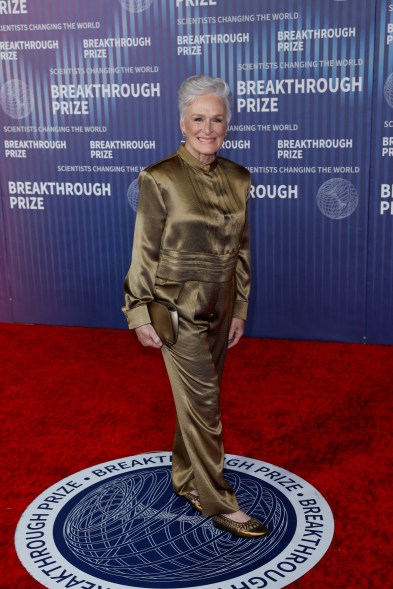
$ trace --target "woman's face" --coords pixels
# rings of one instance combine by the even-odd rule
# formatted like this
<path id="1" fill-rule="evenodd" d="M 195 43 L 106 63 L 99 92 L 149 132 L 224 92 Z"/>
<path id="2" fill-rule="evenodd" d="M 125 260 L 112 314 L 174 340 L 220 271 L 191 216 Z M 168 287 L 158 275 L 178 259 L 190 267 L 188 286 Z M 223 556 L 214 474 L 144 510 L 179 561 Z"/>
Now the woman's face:
<path id="1" fill-rule="evenodd" d="M 224 103 L 221 98 L 214 94 L 205 94 L 197 98 L 187 109 L 185 113 L 184 119 L 180 121 L 181 130 L 185 132 L 186 138 L 185 148 L 195 157 L 200 161 L 204 163 L 211 163 L 214 159 L 216 153 L 223 143 L 227 129 L 226 112 Z"/>

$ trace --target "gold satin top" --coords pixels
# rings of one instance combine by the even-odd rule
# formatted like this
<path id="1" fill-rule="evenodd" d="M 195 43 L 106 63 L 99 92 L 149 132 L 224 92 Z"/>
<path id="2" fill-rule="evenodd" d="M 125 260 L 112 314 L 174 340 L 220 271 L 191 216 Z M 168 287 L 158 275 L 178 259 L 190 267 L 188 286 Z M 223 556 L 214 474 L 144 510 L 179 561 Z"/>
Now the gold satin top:
<path id="1" fill-rule="evenodd" d="M 125 280 L 125 304 L 122 309 L 127 319 L 129 328 L 133 329 L 150 322 L 146 304 L 154 298 L 156 278 L 178 282 L 190 281 L 223 282 L 229 281 L 235 274 L 236 280 L 236 297 L 233 316 L 246 320 L 250 280 L 250 261 L 247 212 L 250 184 L 250 174 L 247 169 L 225 158 L 217 157 L 211 164 L 204 164 L 197 159 L 181 144 L 177 152 L 142 171 L 139 177 L 139 200 L 135 227 L 131 266 Z"/>

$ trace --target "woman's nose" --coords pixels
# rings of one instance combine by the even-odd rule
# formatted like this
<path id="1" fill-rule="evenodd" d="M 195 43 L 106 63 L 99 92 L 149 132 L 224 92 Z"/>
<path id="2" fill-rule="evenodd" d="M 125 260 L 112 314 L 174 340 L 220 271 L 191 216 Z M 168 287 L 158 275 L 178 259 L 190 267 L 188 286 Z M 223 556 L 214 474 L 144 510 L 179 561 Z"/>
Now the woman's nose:
<path id="1" fill-rule="evenodd" d="M 207 135 L 208 134 L 211 132 L 211 122 L 209 121 L 205 121 L 204 127 L 204 131 Z"/>

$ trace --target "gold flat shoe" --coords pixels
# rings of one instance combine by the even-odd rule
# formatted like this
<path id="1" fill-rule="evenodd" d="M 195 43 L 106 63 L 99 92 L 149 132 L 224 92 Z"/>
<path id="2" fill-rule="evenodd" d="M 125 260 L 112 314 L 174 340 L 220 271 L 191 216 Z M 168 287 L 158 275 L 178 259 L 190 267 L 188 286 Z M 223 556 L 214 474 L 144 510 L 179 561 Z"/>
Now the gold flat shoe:
<path id="1" fill-rule="evenodd" d="M 189 493 L 178 495 L 180 497 L 184 499 L 197 511 L 201 513 L 202 513 L 203 509 L 201 504 L 200 501 L 199 496 L 193 494 L 189 492 Z"/>
<path id="2" fill-rule="evenodd" d="M 212 520 L 215 527 L 228 532 L 234 535 L 245 538 L 258 538 L 268 536 L 268 528 L 263 525 L 256 519 L 252 517 L 246 522 L 242 523 L 234 521 L 220 514 L 213 516 Z"/>

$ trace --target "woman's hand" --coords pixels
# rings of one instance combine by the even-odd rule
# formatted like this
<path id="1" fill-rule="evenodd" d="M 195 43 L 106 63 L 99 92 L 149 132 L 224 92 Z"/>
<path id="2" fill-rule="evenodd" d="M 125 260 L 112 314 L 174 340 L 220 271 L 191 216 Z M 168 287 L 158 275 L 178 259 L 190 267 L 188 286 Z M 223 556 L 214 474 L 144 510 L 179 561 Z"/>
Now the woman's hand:
<path id="1" fill-rule="evenodd" d="M 232 348 L 238 343 L 244 332 L 244 320 L 233 317 L 232 320 L 229 332 L 228 339 L 228 349 Z"/>
<path id="2" fill-rule="evenodd" d="M 151 324 L 146 324 L 139 327 L 135 328 L 135 333 L 138 339 L 142 346 L 146 347 L 161 348 L 163 344 L 162 343 L 157 333 Z"/>

